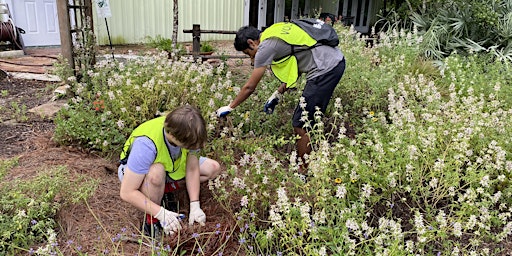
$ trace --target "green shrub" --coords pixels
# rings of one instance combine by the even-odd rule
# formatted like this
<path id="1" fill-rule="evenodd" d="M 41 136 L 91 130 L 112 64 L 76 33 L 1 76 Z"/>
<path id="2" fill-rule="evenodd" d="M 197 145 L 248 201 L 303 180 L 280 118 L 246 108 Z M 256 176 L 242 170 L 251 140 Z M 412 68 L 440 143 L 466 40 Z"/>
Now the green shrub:
<path id="1" fill-rule="evenodd" d="M 207 41 L 202 43 L 201 44 L 200 51 L 203 52 L 211 52 L 215 50 L 215 49 L 211 43 Z"/>
<path id="2" fill-rule="evenodd" d="M 309 158 L 309 175 L 298 174 L 299 160 L 294 150 L 295 138 L 291 130 L 290 119 L 304 86 L 304 78 L 299 81 L 298 90 L 286 93 L 272 116 L 262 113 L 263 104 L 280 83 L 266 75 L 252 96 L 224 119 L 215 117 L 215 110 L 231 102 L 247 77 L 235 77 L 222 65 L 216 69 L 206 64 L 169 60 L 164 56 L 150 56 L 121 63 L 100 63 L 88 73 L 91 83 L 77 83 L 73 78 L 69 79 L 74 96 L 68 109 L 63 110 L 56 121 L 61 142 L 78 143 L 85 147 L 118 154 L 121 138 L 142 122 L 182 104 L 194 104 L 200 108 L 208 124 L 211 139 L 204 151 L 207 155 L 222 162 L 228 171 L 208 184 L 217 201 L 237 219 L 237 229 L 234 234 L 247 255 L 349 255 L 446 255 L 498 254 L 512 234 L 510 209 L 512 160 L 508 152 L 512 152 L 511 129 L 510 63 L 505 60 L 496 61 L 492 53 L 464 56 L 454 54 L 441 61 L 433 62 L 424 58 L 419 43 L 423 38 L 414 32 L 396 31 L 381 34 L 378 44 L 369 49 L 356 32 L 345 27 L 336 26 L 347 62 L 346 72 L 336 89 L 326 117 L 317 116 L 316 124 L 309 129 L 313 150 Z M 355 134 L 346 132 L 348 125 L 355 129 Z"/>
<path id="3" fill-rule="evenodd" d="M 36 176 L 29 180 L 0 180 L 0 251 L 9 255 L 18 255 L 24 251 L 29 251 L 28 248 L 33 245 L 48 242 L 48 246 L 42 247 L 37 252 L 42 255 L 48 255 L 55 251 L 59 251 L 55 244 L 51 244 L 51 241 L 55 242 L 56 235 L 53 230 L 57 228 L 55 218 L 58 210 L 71 203 L 76 203 L 90 196 L 94 191 L 95 186 L 95 181 L 80 177 L 72 181 L 68 177 L 68 171 L 62 167 L 57 167 L 50 169 L 41 169 Z M 4 174 L 17 165 L 16 160 L 2 160 L 0 163 L 0 173 Z"/>

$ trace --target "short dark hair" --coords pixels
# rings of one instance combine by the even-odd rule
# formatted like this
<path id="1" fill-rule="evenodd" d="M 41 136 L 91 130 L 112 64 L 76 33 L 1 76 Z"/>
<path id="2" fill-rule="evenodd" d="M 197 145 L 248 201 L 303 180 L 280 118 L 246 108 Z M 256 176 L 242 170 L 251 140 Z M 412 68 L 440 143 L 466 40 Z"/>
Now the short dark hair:
<path id="1" fill-rule="evenodd" d="M 185 105 L 175 109 L 165 117 L 165 128 L 167 132 L 173 136 L 180 142 L 181 142 L 186 149 L 199 149 L 203 147 L 207 140 L 206 122 L 200 112 L 197 108 L 189 105 Z"/>
<path id="2" fill-rule="evenodd" d="M 335 16 L 333 14 L 329 13 L 322 13 L 319 15 L 319 19 L 325 20 L 328 16 L 332 21 L 333 22 L 337 21 L 336 20 Z"/>
<path id="3" fill-rule="evenodd" d="M 250 26 L 244 26 L 239 29 L 236 35 L 234 42 L 234 46 L 237 51 L 242 51 L 249 48 L 249 44 L 247 42 L 248 39 L 254 40 L 258 40 L 260 37 L 260 31 L 254 27 Z"/>

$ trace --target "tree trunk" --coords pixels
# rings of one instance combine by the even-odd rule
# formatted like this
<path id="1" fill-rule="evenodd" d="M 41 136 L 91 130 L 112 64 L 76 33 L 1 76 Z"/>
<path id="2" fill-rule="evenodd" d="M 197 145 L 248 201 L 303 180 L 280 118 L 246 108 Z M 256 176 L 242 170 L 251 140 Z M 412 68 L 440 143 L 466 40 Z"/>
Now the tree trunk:
<path id="1" fill-rule="evenodd" d="M 178 27 L 178 13 L 179 15 L 178 8 L 178 4 L 179 0 L 174 0 L 173 3 L 173 24 L 172 43 L 172 48 L 175 48 L 177 43 Z"/>

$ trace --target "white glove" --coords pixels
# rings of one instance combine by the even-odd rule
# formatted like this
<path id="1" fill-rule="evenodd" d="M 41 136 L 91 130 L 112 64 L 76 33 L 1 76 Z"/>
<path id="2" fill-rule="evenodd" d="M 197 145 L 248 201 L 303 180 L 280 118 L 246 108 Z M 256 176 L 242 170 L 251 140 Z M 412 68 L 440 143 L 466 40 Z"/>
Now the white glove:
<path id="1" fill-rule="evenodd" d="M 194 222 L 198 222 L 201 226 L 204 226 L 205 224 L 206 218 L 205 214 L 201 208 L 200 207 L 200 203 L 199 201 L 195 201 L 190 203 L 189 226 L 194 224 Z"/>
<path id="2" fill-rule="evenodd" d="M 232 111 L 233 111 L 233 107 L 232 109 L 229 105 L 219 108 L 216 112 L 216 115 L 219 117 L 223 117 L 227 115 Z"/>
<path id="3" fill-rule="evenodd" d="M 278 104 L 282 97 L 282 94 L 277 90 L 276 90 L 267 101 L 264 106 L 264 112 L 268 114 L 269 114 L 273 113 L 275 106 Z"/>
<path id="4" fill-rule="evenodd" d="M 165 209 L 165 208 L 161 206 L 160 210 L 154 217 L 158 219 L 159 220 L 165 234 L 170 235 L 168 234 L 173 234 L 182 228 L 180 223 L 179 220 L 179 214 Z"/>

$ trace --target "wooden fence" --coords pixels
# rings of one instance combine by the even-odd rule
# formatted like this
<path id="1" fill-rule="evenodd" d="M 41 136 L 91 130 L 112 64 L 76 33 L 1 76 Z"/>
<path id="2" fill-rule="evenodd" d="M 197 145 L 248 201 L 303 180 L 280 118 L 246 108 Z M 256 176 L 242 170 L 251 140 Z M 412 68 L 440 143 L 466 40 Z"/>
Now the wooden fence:
<path id="1" fill-rule="evenodd" d="M 193 24 L 193 26 L 192 30 L 183 30 L 183 33 L 192 33 L 193 40 L 192 47 L 192 54 L 194 58 L 194 59 L 198 59 L 200 57 L 204 60 L 208 59 L 225 58 L 247 58 L 247 56 L 243 55 L 201 55 L 200 48 L 201 48 L 201 44 L 200 40 L 201 36 L 202 33 L 225 34 L 236 34 L 237 32 L 238 31 L 218 30 L 201 30 L 199 24 Z"/>

